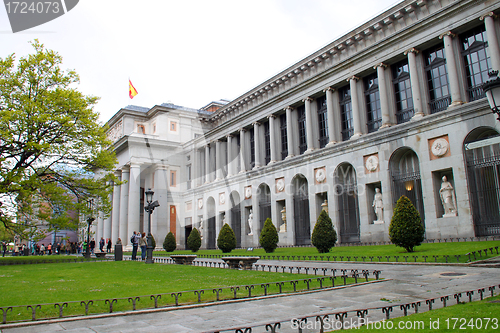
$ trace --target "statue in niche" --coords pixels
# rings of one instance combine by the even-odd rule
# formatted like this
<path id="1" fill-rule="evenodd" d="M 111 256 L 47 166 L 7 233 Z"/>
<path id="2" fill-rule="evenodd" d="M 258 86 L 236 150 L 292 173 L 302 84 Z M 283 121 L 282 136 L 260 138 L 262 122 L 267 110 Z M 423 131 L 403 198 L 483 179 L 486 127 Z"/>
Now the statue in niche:
<path id="1" fill-rule="evenodd" d="M 252 236 L 253 234 L 253 211 L 254 210 L 250 209 L 248 220 L 249 229 L 250 231 L 248 235 Z"/>
<path id="2" fill-rule="evenodd" d="M 280 210 L 282 219 L 283 222 L 280 227 L 280 231 L 278 232 L 282 233 L 286 232 L 286 208 L 285 205 L 281 211 Z"/>
<path id="3" fill-rule="evenodd" d="M 443 176 L 440 191 L 440 196 L 443 207 L 445 212 L 443 216 L 444 217 L 451 216 L 455 216 L 458 214 L 457 213 L 455 205 L 455 198 L 454 189 L 450 182 L 448 181 L 446 176 Z"/>
<path id="4" fill-rule="evenodd" d="M 200 218 L 199 225 L 200 225 L 199 230 L 200 235 L 200 239 L 203 239 L 203 220 L 204 219 Z"/>
<path id="5" fill-rule="evenodd" d="M 381 188 L 375 188 L 375 192 L 374 199 L 372 205 L 374 209 L 377 219 L 377 220 L 373 222 L 382 223 L 384 222 L 384 218 L 383 213 L 384 208 L 382 196 L 380 189 Z"/>

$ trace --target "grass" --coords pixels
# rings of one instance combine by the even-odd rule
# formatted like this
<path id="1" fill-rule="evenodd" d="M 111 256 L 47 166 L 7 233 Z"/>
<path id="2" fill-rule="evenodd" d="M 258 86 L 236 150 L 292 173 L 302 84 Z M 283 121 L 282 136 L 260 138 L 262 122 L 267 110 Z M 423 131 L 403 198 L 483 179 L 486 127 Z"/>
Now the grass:
<path id="1" fill-rule="evenodd" d="M 411 315 L 406 317 L 401 317 L 389 320 L 384 323 L 372 324 L 372 326 L 366 326 L 360 329 L 362 332 L 382 332 L 386 331 L 395 332 L 406 332 L 410 331 L 421 332 L 431 332 L 435 333 L 444 332 L 498 332 L 500 328 L 500 295 L 494 297 L 488 298 L 482 301 L 478 301 L 469 303 L 462 303 L 444 308 Z M 421 329 L 416 329 L 418 324 Z M 399 329 L 399 327 L 404 327 L 404 329 Z M 490 318 L 489 322 L 486 318 Z M 488 322 L 488 327 L 485 326 Z M 391 326 L 395 328 L 390 329 Z"/>
<path id="2" fill-rule="evenodd" d="M 399 256 L 398 261 L 403 263 L 405 260 L 404 256 L 407 256 L 408 262 L 414 262 L 414 256 L 418 256 L 417 262 L 435 262 L 444 263 L 446 260 L 444 255 L 448 255 L 448 262 L 453 263 L 457 262 L 455 255 L 460 255 L 459 262 L 463 263 L 468 262 L 469 258 L 465 255 L 469 252 L 493 248 L 493 255 L 489 250 L 486 257 L 483 252 L 482 257 L 476 254 L 477 259 L 484 259 L 493 257 L 498 255 L 494 247 L 500 247 L 500 240 L 494 241 L 466 242 L 425 243 L 417 247 L 414 253 L 407 253 L 404 249 L 391 245 L 349 246 L 336 247 L 332 248 L 330 252 L 325 254 L 319 254 L 315 247 L 289 247 L 277 248 L 274 253 L 267 253 L 261 248 L 250 251 L 243 249 L 234 250 L 229 254 L 224 255 L 269 256 L 289 257 L 290 261 L 294 255 L 296 260 L 299 255 L 301 261 L 305 255 L 307 260 L 326 260 L 329 256 L 331 261 L 346 261 L 350 257 L 349 261 L 362 261 L 363 256 L 368 263 L 371 260 L 378 262 L 380 256 L 382 262 L 387 262 L 387 256 L 390 256 L 390 262 L 396 262 L 395 256 Z M 223 255 L 221 250 L 199 250 L 196 254 L 200 256 L 211 255 Z M 194 254 L 188 250 L 180 250 L 169 253 L 162 251 L 155 251 L 153 255 L 188 254 Z M 438 256 L 437 260 L 432 256 Z"/>
<path id="3" fill-rule="evenodd" d="M 92 257 L 88 259 L 83 257 L 82 255 L 77 256 L 75 255 L 67 256 L 69 255 L 45 255 L 43 256 L 18 256 L 0 257 L 0 265 L 28 264 L 35 263 L 44 263 L 67 262 L 72 262 L 95 261 L 100 261 L 103 259 L 99 258 Z"/>
<path id="4" fill-rule="evenodd" d="M 118 298 L 125 298 L 113 304 L 113 311 L 132 310 L 132 302 L 127 299 L 129 297 L 142 296 L 136 304 L 137 308 L 155 308 L 155 301 L 149 296 L 163 294 L 157 301 L 159 306 L 175 305 L 175 298 L 169 293 L 185 291 L 179 297 L 179 303 L 198 303 L 198 297 L 192 290 L 205 289 L 201 297 L 202 302 L 217 300 L 213 288 L 226 288 L 221 291 L 219 296 L 221 300 L 234 298 L 234 292 L 226 287 L 241 286 L 236 294 L 237 298 L 248 297 L 249 292 L 244 285 L 256 285 L 251 291 L 252 296 L 264 295 L 264 289 L 259 284 L 270 284 L 266 294 L 278 294 L 280 289 L 274 282 L 307 279 L 311 279 L 310 289 L 320 288 L 318 277 L 299 274 L 232 270 L 193 266 L 165 265 L 147 265 L 141 262 L 123 261 L 125 262 L 92 262 L 5 266 L 1 268 L 0 279 L 0 307 L 23 305 L 8 313 L 7 321 L 31 320 L 31 310 L 27 310 L 26 305 L 33 305 L 45 303 L 58 303 L 75 301 L 64 308 L 64 315 L 83 315 L 85 308 L 79 301 L 93 300 L 93 304 L 89 307 L 89 313 L 109 313 L 109 303 L 104 300 Z M 53 304 L 43 305 L 36 313 L 37 319 L 57 317 L 59 313 Z M 282 285 L 282 292 L 293 292 L 293 285 L 288 282 Z M 307 290 L 305 281 L 299 281 L 296 286 L 297 290 Z M 335 281 L 336 285 L 342 285 L 344 280 L 338 277 Z M 325 279 L 322 286 L 331 286 L 331 280 Z M 348 278 L 347 283 L 354 283 L 354 279 Z"/>

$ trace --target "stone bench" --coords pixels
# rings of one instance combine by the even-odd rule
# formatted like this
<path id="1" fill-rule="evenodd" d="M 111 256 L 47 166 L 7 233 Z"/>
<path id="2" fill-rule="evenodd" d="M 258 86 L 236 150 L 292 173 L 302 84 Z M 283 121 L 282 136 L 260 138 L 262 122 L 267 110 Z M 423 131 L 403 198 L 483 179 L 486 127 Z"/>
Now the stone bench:
<path id="1" fill-rule="evenodd" d="M 230 269 L 237 269 L 250 270 L 252 269 L 252 265 L 260 259 L 260 257 L 222 257 L 221 259 L 228 265 Z"/>
<path id="2" fill-rule="evenodd" d="M 188 265 L 192 265 L 192 263 L 197 257 L 197 255 L 171 255 L 170 258 L 174 260 L 175 264 Z"/>
<path id="3" fill-rule="evenodd" d="M 94 252 L 95 257 L 98 258 L 103 258 L 105 257 L 107 253 L 105 252 Z"/>

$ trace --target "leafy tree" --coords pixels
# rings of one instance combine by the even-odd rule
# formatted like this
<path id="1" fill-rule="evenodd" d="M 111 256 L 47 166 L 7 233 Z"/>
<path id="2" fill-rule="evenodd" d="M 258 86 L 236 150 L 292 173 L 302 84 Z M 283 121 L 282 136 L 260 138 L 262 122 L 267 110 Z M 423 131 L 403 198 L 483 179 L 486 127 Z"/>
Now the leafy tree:
<path id="1" fill-rule="evenodd" d="M 332 223 L 332 221 L 328 214 L 325 210 L 322 210 L 320 214 L 314 227 L 311 240 L 313 245 L 316 247 L 319 253 L 328 253 L 335 244 L 337 240 L 337 235 Z"/>
<path id="2" fill-rule="evenodd" d="M 222 250 L 223 253 L 230 253 L 236 246 L 236 237 L 233 230 L 232 229 L 226 222 L 223 227 L 221 229 L 217 239 L 217 244 L 218 248 Z"/>
<path id="3" fill-rule="evenodd" d="M 201 237 L 199 231 L 195 228 L 194 228 L 189 235 L 187 240 L 187 244 L 189 248 L 193 252 L 197 252 L 201 246 Z"/>
<path id="4" fill-rule="evenodd" d="M 106 137 L 106 129 L 98 120 L 99 114 L 92 109 L 99 98 L 82 94 L 76 87 L 79 82 L 79 77 L 74 71 L 61 69 L 62 57 L 56 52 L 47 49 L 37 40 L 31 42 L 35 52 L 16 61 L 14 54 L 0 59 L 0 224 L 23 237 L 29 233 L 33 234 L 41 224 L 48 226 L 49 230 L 60 229 L 77 229 L 78 214 L 87 215 L 92 213 L 86 205 L 89 198 L 94 198 L 99 210 L 108 216 L 111 208 L 109 196 L 112 192 L 110 181 L 117 181 L 112 172 L 116 162 L 115 154 L 108 148 L 111 144 Z M 93 175 L 94 170 L 99 170 L 98 178 Z"/>
<path id="5" fill-rule="evenodd" d="M 164 248 L 166 252 L 173 252 L 176 248 L 176 240 L 174 234 L 171 232 L 169 232 L 166 236 L 163 243 L 163 248 Z"/>
<path id="6" fill-rule="evenodd" d="M 413 252 L 415 247 L 421 244 L 424 239 L 424 233 L 425 231 L 421 221 L 420 215 L 412 203 L 407 197 L 403 195 L 398 200 L 395 206 L 389 229 L 389 234 L 391 242 L 397 246 L 405 248 L 407 252 Z"/>
<path id="7" fill-rule="evenodd" d="M 273 253 L 276 248 L 279 241 L 279 238 L 278 233 L 275 227 L 270 218 L 267 218 L 265 221 L 264 226 L 261 232 L 259 239 L 260 244 L 264 249 L 267 253 Z"/>

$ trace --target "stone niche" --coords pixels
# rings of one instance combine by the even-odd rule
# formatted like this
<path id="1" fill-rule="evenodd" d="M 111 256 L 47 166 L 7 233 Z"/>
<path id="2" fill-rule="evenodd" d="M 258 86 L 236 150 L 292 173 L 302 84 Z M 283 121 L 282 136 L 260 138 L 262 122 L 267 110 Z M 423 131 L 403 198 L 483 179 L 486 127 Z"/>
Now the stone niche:
<path id="1" fill-rule="evenodd" d="M 434 191 L 434 195 L 436 211 L 436 217 L 439 218 L 456 217 L 458 214 L 458 210 L 456 196 L 456 190 L 454 180 L 452 167 L 447 169 L 439 170 L 432 172 L 432 178 Z M 451 192 L 452 196 L 451 201 L 454 207 L 454 211 L 446 213 L 441 194 L 441 189 L 443 182 L 443 177 L 446 177 L 447 181 L 450 183 L 453 188 Z"/>

